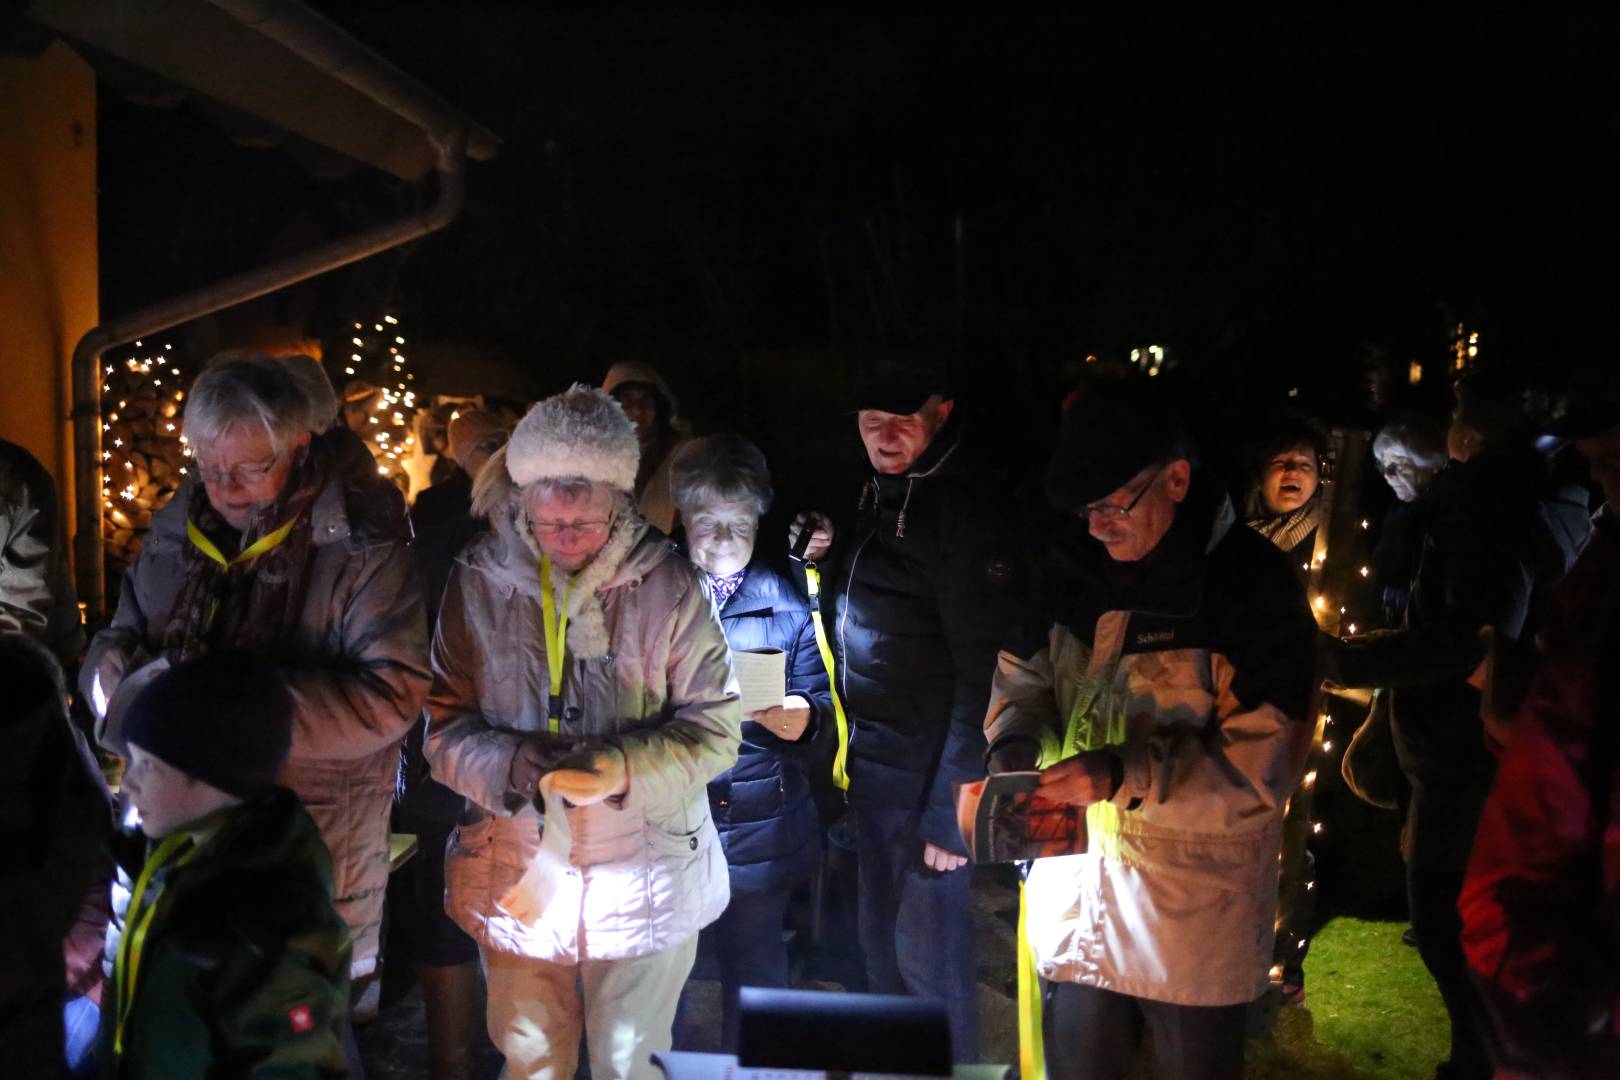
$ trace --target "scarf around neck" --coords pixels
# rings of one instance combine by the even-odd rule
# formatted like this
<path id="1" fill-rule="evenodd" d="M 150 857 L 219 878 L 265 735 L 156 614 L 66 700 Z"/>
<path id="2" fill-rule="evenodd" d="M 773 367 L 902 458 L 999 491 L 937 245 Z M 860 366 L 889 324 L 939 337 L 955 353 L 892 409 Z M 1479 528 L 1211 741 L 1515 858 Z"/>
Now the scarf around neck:
<path id="1" fill-rule="evenodd" d="M 722 609 L 729 600 L 740 588 L 748 572 L 746 567 L 730 575 L 719 576 L 704 572 L 704 585 L 712 598 L 717 610 Z"/>
<path id="2" fill-rule="evenodd" d="M 282 541 L 255 558 L 225 567 L 189 540 L 182 548 L 182 581 L 164 637 L 163 650 L 183 660 L 211 648 L 239 647 L 274 655 L 287 627 L 298 621 L 313 544 L 310 508 L 328 480 L 328 461 L 313 446 L 300 454 L 280 495 L 256 515 L 247 528 L 238 534 L 212 505 L 200 480 L 193 484 L 187 519 L 228 558 L 291 522 L 295 523 Z"/>
<path id="3" fill-rule="evenodd" d="M 1275 546 L 1285 552 L 1290 552 L 1308 537 L 1321 524 L 1322 502 L 1319 491 L 1305 504 L 1290 512 L 1252 518 L 1246 523 L 1261 535 L 1272 541 Z"/>

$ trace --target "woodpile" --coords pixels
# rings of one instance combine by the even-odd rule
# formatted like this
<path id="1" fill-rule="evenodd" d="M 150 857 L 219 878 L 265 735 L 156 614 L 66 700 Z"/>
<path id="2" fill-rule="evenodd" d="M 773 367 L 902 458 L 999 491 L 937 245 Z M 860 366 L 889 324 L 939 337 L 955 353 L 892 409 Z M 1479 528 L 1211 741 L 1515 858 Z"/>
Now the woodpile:
<path id="1" fill-rule="evenodd" d="M 166 345 L 161 351 L 145 348 L 138 342 L 134 355 L 106 362 L 103 368 L 103 530 L 106 570 L 111 591 L 138 555 L 154 514 L 166 504 L 185 477 L 191 461 L 180 424 L 189 380 Z"/>

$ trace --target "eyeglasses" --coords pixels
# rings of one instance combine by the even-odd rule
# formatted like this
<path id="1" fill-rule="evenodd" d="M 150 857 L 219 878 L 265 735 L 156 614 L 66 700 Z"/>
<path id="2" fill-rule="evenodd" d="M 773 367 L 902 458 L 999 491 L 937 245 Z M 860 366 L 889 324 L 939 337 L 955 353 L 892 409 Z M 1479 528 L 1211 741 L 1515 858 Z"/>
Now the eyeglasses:
<path id="1" fill-rule="evenodd" d="M 1126 506 L 1122 507 L 1108 503 L 1090 504 L 1084 507 L 1081 516 L 1089 518 L 1094 515 L 1110 521 L 1122 521 L 1128 518 L 1131 513 L 1169 465 L 1161 465 Z"/>
<path id="2" fill-rule="evenodd" d="M 570 534 L 579 537 L 594 536 L 607 529 L 610 524 L 608 519 L 571 522 L 539 521 L 532 521 L 533 530 L 538 534 L 549 538 Z"/>
<path id="3" fill-rule="evenodd" d="M 208 466 L 198 461 L 196 470 L 206 485 L 222 486 L 228 481 L 237 486 L 244 486 L 263 481 L 274 471 L 284 457 L 285 451 L 274 455 L 266 461 L 259 463 L 240 464 L 227 469 L 222 469 Z"/>

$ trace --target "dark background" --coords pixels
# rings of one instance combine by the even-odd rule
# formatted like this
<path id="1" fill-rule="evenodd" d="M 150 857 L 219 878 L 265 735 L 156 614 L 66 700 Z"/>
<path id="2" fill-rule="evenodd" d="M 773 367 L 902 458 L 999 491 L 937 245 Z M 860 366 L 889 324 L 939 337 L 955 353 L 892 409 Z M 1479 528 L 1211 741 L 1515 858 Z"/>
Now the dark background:
<path id="1" fill-rule="evenodd" d="M 1612 349 L 1620 72 L 1616 16 L 1205 18 L 1160 13 L 1128 18 L 1005 8 L 882 15 L 845 11 L 782 16 L 725 9 L 329 3 L 317 7 L 506 140 L 495 162 L 470 164 L 468 208 L 447 231 L 236 313 L 208 339 L 219 342 L 257 321 L 332 340 L 385 304 L 412 328 L 428 388 L 464 393 L 468 354 L 509 373 L 522 393 L 543 394 L 625 358 L 653 360 L 672 377 L 698 427 L 748 429 L 778 458 L 784 447 L 854 444 L 838 414 L 851 346 L 912 344 L 944 350 L 980 424 L 1017 454 L 1037 456 L 1063 393 L 1097 355 L 1105 368 L 1149 342 L 1169 348 L 1182 389 L 1203 407 L 1205 431 L 1237 443 L 1267 410 L 1291 404 L 1366 426 L 1396 404 L 1445 409 L 1450 337 L 1459 321 L 1482 333 L 1481 362 L 1511 362 L 1550 379 L 1572 360 Z M 104 92 L 101 125 L 103 310 L 109 316 L 397 214 L 431 196 L 361 169 L 341 180 L 309 176 L 283 151 L 241 149 L 191 111 L 144 109 Z M 1370 403 L 1368 370 L 1381 371 L 1392 395 Z M 1424 362 L 1424 383 L 1407 386 L 1410 359 Z"/>

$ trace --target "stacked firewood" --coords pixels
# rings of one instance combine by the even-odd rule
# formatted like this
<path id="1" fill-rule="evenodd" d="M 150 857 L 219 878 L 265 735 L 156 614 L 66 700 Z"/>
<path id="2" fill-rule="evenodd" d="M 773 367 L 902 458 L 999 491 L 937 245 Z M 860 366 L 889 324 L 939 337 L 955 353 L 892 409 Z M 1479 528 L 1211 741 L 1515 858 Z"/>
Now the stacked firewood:
<path id="1" fill-rule="evenodd" d="M 188 380 L 169 345 L 154 347 L 137 342 L 132 352 L 104 360 L 102 405 L 103 531 L 108 582 L 113 586 L 138 555 L 154 514 L 166 504 L 186 476 L 191 458 L 180 426 Z"/>

